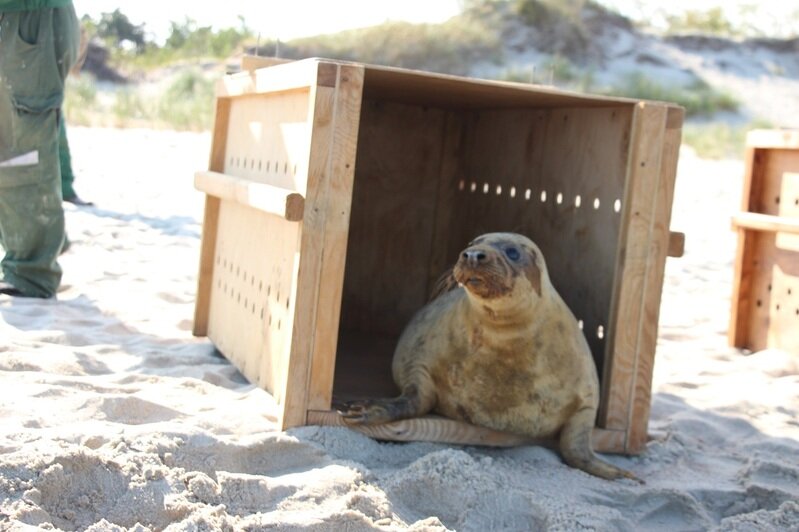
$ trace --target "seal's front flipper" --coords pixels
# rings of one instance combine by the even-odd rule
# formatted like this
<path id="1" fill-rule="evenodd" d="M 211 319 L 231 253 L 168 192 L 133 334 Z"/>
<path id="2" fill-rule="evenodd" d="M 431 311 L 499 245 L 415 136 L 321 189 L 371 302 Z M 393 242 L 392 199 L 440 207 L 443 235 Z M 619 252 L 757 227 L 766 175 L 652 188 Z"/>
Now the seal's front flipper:
<path id="1" fill-rule="evenodd" d="M 345 422 L 351 424 L 379 424 L 424 415 L 432 409 L 433 399 L 423 397 L 415 386 L 408 386 L 399 397 L 348 401 L 339 412 Z"/>

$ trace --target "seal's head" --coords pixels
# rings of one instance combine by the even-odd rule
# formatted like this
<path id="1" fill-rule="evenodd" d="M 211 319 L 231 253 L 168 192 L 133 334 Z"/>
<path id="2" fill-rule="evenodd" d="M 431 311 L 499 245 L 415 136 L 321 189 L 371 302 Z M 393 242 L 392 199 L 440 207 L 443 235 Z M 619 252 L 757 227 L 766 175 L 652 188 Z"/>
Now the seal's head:
<path id="1" fill-rule="evenodd" d="M 533 293 L 542 298 L 542 284 L 546 278 L 546 269 L 541 252 L 531 240 L 521 235 L 513 233 L 489 233 L 474 239 L 462 253 L 453 269 L 453 278 L 472 295 L 484 300 L 495 300 L 520 292 Z"/>

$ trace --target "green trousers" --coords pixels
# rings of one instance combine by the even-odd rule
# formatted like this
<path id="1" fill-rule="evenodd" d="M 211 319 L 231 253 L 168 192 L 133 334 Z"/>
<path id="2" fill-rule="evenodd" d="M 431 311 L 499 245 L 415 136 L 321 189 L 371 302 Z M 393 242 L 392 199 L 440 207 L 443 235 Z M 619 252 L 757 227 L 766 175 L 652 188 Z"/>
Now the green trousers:
<path id="1" fill-rule="evenodd" d="M 26 11 L 0 13 L 0 241 L 6 253 L 0 264 L 4 279 L 28 297 L 52 297 L 60 284 L 61 272 L 57 259 L 65 240 L 58 150 L 59 110 L 63 100 L 64 80 L 77 55 L 79 40 L 79 28 L 74 6 L 60 8 L 45 8 Z"/>

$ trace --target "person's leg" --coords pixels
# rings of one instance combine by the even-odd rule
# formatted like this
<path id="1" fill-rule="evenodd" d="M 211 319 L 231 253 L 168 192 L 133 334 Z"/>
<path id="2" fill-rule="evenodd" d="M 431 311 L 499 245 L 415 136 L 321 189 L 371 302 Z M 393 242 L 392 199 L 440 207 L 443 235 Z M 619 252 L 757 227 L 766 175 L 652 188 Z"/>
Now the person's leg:
<path id="1" fill-rule="evenodd" d="M 63 97 L 63 81 L 77 53 L 78 27 L 74 9 L 70 8 L 43 9 L 4 14 L 1 21 L 3 38 L 0 42 L 0 106 L 0 241 L 7 252 L 1 263 L 5 281 L 24 294 L 36 297 L 48 297 L 54 295 L 61 279 L 61 270 L 56 261 L 64 242 L 64 218 L 58 157 L 58 130 L 59 110 Z"/>

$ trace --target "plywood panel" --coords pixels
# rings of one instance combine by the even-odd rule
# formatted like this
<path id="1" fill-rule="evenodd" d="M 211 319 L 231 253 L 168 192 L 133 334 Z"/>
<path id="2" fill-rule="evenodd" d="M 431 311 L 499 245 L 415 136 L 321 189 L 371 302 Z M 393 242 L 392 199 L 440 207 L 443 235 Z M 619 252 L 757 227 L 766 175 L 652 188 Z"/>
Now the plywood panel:
<path id="1" fill-rule="evenodd" d="M 212 289 L 208 336 L 250 381 L 270 391 L 278 402 L 282 402 L 285 394 L 285 364 L 291 339 L 294 292 L 294 282 L 300 225 L 226 200 L 220 207 Z"/>
<path id="2" fill-rule="evenodd" d="M 308 158 L 310 137 L 309 108 L 309 88 L 285 93 L 245 95 L 234 99 L 230 111 L 230 123 L 224 161 L 223 173 L 295 191 L 305 196 L 307 191 Z"/>
<path id="3" fill-rule="evenodd" d="M 362 109 L 345 275 L 342 327 L 392 334 L 398 334 L 427 299 L 428 274 L 433 237 L 444 138 L 445 114 L 441 110 L 379 102 L 365 101 Z"/>
<path id="4" fill-rule="evenodd" d="M 470 114 L 464 153 L 464 182 L 459 185 L 464 201 L 457 224 L 461 229 L 459 247 L 482 231 L 517 231 L 529 236 L 542 248 L 552 281 L 582 324 L 600 372 L 608 333 L 610 305 L 621 218 L 620 213 L 632 119 L 632 107 L 628 108 L 486 111 Z M 449 252 L 457 257 L 457 247 Z"/>

